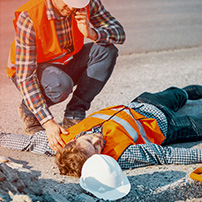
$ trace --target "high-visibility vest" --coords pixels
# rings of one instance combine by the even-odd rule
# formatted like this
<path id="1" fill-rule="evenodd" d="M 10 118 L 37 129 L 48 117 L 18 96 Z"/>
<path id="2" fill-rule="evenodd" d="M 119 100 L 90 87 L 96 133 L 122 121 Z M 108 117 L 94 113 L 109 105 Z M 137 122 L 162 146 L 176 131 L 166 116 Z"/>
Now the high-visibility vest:
<path id="1" fill-rule="evenodd" d="M 106 108 L 92 114 L 87 117 L 84 120 L 66 130 L 70 133 L 67 135 L 62 134 L 61 136 L 65 143 L 67 143 L 71 140 L 76 138 L 77 135 L 83 132 L 90 130 L 94 127 L 98 125 L 102 124 L 102 131 L 105 142 L 105 145 L 102 153 L 108 155 L 112 157 L 117 161 L 119 157 L 129 145 L 150 143 L 154 143 L 159 145 L 163 142 L 165 138 L 160 129 L 157 123 L 156 119 L 151 118 L 147 118 L 144 116 L 129 108 L 122 105 L 118 105 L 120 106 L 115 106 Z"/>
<path id="2" fill-rule="evenodd" d="M 34 27 L 36 39 L 36 43 L 37 63 L 47 62 L 51 63 L 62 64 L 67 64 L 70 59 L 75 54 L 82 48 L 84 41 L 84 37 L 77 27 L 77 23 L 73 16 L 71 17 L 73 42 L 74 51 L 69 54 L 65 48 L 61 48 L 58 39 L 55 26 L 54 20 L 47 20 L 46 9 L 47 9 L 46 4 L 46 0 L 30 0 L 15 11 L 15 17 L 13 21 L 14 27 L 16 32 L 18 17 L 22 11 L 26 11 L 31 19 Z M 16 57 L 16 50 L 15 41 L 13 41 L 11 47 L 7 65 L 7 73 L 10 78 L 16 73 L 15 65 Z M 87 7 L 88 16 L 89 18 L 89 8 Z"/>

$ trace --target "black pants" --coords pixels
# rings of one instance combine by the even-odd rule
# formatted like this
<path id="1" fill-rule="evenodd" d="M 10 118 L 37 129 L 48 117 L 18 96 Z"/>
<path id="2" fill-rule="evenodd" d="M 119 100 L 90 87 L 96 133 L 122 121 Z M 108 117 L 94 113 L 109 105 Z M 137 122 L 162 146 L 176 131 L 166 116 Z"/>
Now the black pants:
<path id="1" fill-rule="evenodd" d="M 150 93 L 146 92 L 137 97 L 134 101 L 142 102 L 152 104 L 159 108 L 165 115 L 167 119 L 168 123 L 168 132 L 166 140 L 165 139 L 164 144 L 183 142 L 195 141 L 202 140 L 202 113 L 194 116 L 187 115 L 183 115 L 177 112 L 180 108 L 184 106 L 187 101 L 187 95 L 185 91 L 181 89 L 175 87 L 171 87 L 159 93 Z"/>
<path id="2" fill-rule="evenodd" d="M 48 63 L 44 63 L 38 64 L 37 74 L 40 84 L 42 93 L 49 107 L 60 102 L 64 101 L 69 95 L 72 91 L 73 86 L 77 86 L 73 94 L 72 98 L 66 107 L 64 116 L 68 118 L 79 119 L 85 118 L 85 113 L 90 107 L 91 102 L 94 98 L 102 89 L 111 75 L 115 65 L 118 54 L 118 49 L 113 45 L 103 46 L 93 43 L 87 43 L 89 44 L 84 44 L 83 48 L 65 65 L 59 65 Z M 24 111 L 27 116 L 35 116 L 27 107 L 23 99 L 22 106 Z M 13 83 L 16 83 L 15 78 Z"/>

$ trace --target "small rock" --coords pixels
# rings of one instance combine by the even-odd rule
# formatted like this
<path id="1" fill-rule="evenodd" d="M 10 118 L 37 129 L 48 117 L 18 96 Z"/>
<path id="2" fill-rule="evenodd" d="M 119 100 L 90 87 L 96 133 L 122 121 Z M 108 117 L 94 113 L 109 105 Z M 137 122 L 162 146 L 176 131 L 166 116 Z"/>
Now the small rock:
<path id="1" fill-rule="evenodd" d="M 19 178 L 16 182 L 15 185 L 16 186 L 18 191 L 21 193 L 26 186 L 23 181 L 23 180 Z"/>
<path id="2" fill-rule="evenodd" d="M 8 166 L 4 163 L 1 163 L 0 166 L 0 168 L 5 175 L 7 176 L 7 180 L 11 182 L 15 181 L 19 178 L 16 170 L 13 169 Z"/>
<path id="3" fill-rule="evenodd" d="M 12 200 L 11 202 L 32 202 L 31 198 L 27 195 L 21 194 L 16 194 L 14 195 L 13 193 L 9 191 L 8 193 Z"/>
<path id="4" fill-rule="evenodd" d="M 75 202 L 95 202 L 94 198 L 86 194 L 82 193 L 83 194 L 77 195 L 77 197 L 75 198 Z"/>
<path id="5" fill-rule="evenodd" d="M 6 157 L 0 156 L 0 163 L 5 163 L 9 161 L 10 160 Z"/>
<path id="6" fill-rule="evenodd" d="M 53 202 L 53 201 L 56 202 L 68 202 L 68 200 L 59 194 L 58 194 L 53 190 L 51 188 L 47 188 L 44 190 L 44 194 L 46 195 L 46 200 L 49 201 L 47 200 L 51 201 L 50 200 Z M 48 200 L 47 198 L 48 196 Z"/>
<path id="7" fill-rule="evenodd" d="M 6 176 L 4 175 L 5 174 L 0 171 L 0 182 L 4 181 L 6 178 Z"/>

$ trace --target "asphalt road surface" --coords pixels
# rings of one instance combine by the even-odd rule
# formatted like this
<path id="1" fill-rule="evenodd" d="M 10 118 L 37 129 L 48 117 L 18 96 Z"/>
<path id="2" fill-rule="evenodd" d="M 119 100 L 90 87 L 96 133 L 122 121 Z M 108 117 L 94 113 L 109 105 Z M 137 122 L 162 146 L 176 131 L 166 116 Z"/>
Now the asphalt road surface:
<path id="1" fill-rule="evenodd" d="M 202 1 L 198 0 L 191 1 L 175 0 L 163 1 L 165 0 L 109 0 L 102 0 L 108 10 L 121 22 L 125 29 L 127 36 L 127 40 L 124 46 L 119 48 L 123 54 L 127 54 L 145 52 L 180 49 L 184 48 L 197 47 L 202 45 Z"/>
<path id="2" fill-rule="evenodd" d="M 122 46 L 120 46 L 120 54 L 128 54 L 145 52 L 180 49 L 194 47 L 198 47 L 202 45 L 202 0 L 196 0 L 192 1 L 176 0 L 165 1 L 163 0 L 125 0 L 102 0 L 107 10 L 119 20 L 124 27 L 127 37 L 126 43 Z M 14 35 L 14 30 L 12 25 L 13 13 L 19 6 L 23 4 L 27 0 L 10 0 L 9 2 L 5 0 L 0 0 L 0 44 L 1 50 L 0 55 L 1 63 L 0 68 L 4 68 L 7 58 L 9 47 Z"/>

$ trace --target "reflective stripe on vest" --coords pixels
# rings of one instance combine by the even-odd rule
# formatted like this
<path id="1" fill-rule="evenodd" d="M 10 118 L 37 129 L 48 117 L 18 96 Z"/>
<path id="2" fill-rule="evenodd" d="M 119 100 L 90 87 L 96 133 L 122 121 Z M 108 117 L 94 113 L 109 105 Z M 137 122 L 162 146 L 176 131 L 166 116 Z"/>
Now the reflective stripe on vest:
<path id="1" fill-rule="evenodd" d="M 133 116 L 130 110 L 132 109 L 128 108 L 125 108 L 124 111 L 133 118 L 137 125 L 141 135 L 145 142 L 146 143 L 151 143 L 151 142 L 147 137 L 144 129 L 142 125 L 139 120 L 136 120 Z M 114 110 L 116 109 L 111 109 Z"/>
<path id="2" fill-rule="evenodd" d="M 117 123 L 118 123 L 124 127 L 124 128 L 131 137 L 135 143 L 137 141 L 138 137 L 137 133 L 131 125 L 127 122 L 119 117 L 115 116 L 112 118 L 111 119 L 111 120 L 113 120 Z M 111 118 L 111 116 L 103 114 L 95 114 L 90 117 L 93 117 L 99 118 L 105 120 L 110 119 L 110 116 Z"/>
<path id="3" fill-rule="evenodd" d="M 114 121 L 122 126 L 127 132 L 133 140 L 136 143 L 138 139 L 138 135 L 134 128 L 126 121 L 123 119 L 115 115 L 116 116 L 112 116 L 104 114 L 97 113 L 97 114 L 92 115 L 89 117 L 94 117 L 99 118 L 104 120 L 108 120 L 109 119 Z M 130 116 L 132 117 L 138 127 L 139 130 L 141 135 L 145 142 L 146 143 L 151 143 L 151 141 L 147 138 L 146 134 L 142 125 L 139 120 L 134 119 L 134 118 L 129 109 L 124 109 L 124 113 L 125 112 Z M 116 109 L 111 109 L 114 110 L 116 111 Z"/>

